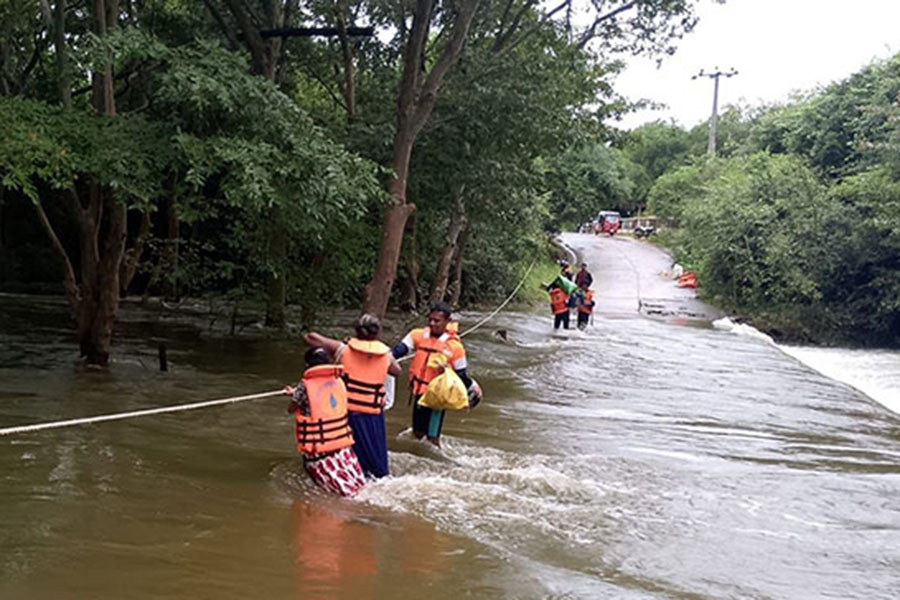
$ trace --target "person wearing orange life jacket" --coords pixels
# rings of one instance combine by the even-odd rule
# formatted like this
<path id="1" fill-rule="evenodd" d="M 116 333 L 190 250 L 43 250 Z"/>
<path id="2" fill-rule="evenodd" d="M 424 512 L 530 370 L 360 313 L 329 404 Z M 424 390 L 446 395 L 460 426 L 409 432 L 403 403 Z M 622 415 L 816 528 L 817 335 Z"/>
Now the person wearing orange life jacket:
<path id="1" fill-rule="evenodd" d="M 389 475 L 389 469 L 384 411 L 385 401 L 384 381 L 387 375 L 399 376 L 402 371 L 388 346 L 379 340 L 381 325 L 379 319 L 373 315 L 363 314 L 357 320 L 355 327 L 356 336 L 343 341 L 335 340 L 314 332 L 305 335 L 304 339 L 309 346 L 323 348 L 335 357 L 335 361 L 341 364 L 344 370 L 342 378 L 347 388 L 349 420 L 355 441 L 354 450 L 365 474 L 370 477 L 379 478 Z"/>
<path id="2" fill-rule="evenodd" d="M 399 343 L 392 349 L 393 356 L 398 359 L 413 351 L 415 352 L 409 370 L 409 383 L 411 402 L 413 406 L 412 419 L 412 430 L 415 437 L 420 440 L 425 437 L 436 446 L 440 446 L 440 437 L 445 411 L 418 405 L 418 400 L 425 392 L 430 381 L 442 372 L 430 366 L 428 359 L 434 353 L 443 353 L 450 367 L 457 373 L 469 392 L 470 407 L 474 408 L 482 400 L 482 393 L 479 385 L 468 376 L 466 354 L 458 333 L 451 320 L 452 309 L 446 303 L 438 302 L 430 308 L 427 327 L 414 329 Z"/>
<path id="3" fill-rule="evenodd" d="M 577 311 L 577 326 L 579 330 L 584 330 L 587 326 L 591 315 L 595 305 L 594 296 L 594 292 L 588 288 L 587 284 L 583 284 L 578 291 L 573 294 L 573 299 L 575 307 Z"/>
<path id="4" fill-rule="evenodd" d="M 287 411 L 295 415 L 295 432 L 298 449 L 304 457 L 304 468 L 317 485 L 338 495 L 351 496 L 358 492 L 365 484 L 365 478 L 353 448 L 354 441 L 347 414 L 347 392 L 341 377 L 342 369 L 340 365 L 330 364 L 330 355 L 323 348 L 310 348 L 305 355 L 306 368 L 301 382 L 295 387 L 289 385 L 285 387 L 284 393 L 293 397 Z"/>
<path id="5" fill-rule="evenodd" d="M 546 286 L 550 296 L 550 304 L 552 313 L 554 316 L 554 329 L 559 329 L 561 324 L 565 329 L 569 329 L 569 317 L 570 299 L 564 290 L 562 290 L 556 282 L 554 282 Z"/>

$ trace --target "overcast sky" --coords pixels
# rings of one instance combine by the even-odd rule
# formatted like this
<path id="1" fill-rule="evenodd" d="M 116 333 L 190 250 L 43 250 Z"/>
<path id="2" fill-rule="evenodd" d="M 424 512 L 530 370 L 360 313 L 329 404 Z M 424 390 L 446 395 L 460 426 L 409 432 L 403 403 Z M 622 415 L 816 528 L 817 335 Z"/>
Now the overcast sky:
<path id="1" fill-rule="evenodd" d="M 660 69 L 649 59 L 631 59 L 626 71 L 617 78 L 616 89 L 631 99 L 646 98 L 667 104 L 669 108 L 658 111 L 643 111 L 627 116 L 619 126 L 629 128 L 658 119 L 667 120 L 672 118 L 688 128 L 709 118 L 712 106 L 713 82 L 707 78 L 690 80 L 701 68 L 711 72 L 717 65 L 721 70 L 738 69 L 739 75 L 720 81 L 719 107 L 733 103 L 757 105 L 786 99 L 792 91 L 812 89 L 846 77 L 877 58 L 886 58 L 900 51 L 900 0 L 728 0 L 723 6 L 708 0 L 701 0 L 698 10 L 700 21 L 696 28 L 682 40 L 676 55 L 665 59 Z"/>

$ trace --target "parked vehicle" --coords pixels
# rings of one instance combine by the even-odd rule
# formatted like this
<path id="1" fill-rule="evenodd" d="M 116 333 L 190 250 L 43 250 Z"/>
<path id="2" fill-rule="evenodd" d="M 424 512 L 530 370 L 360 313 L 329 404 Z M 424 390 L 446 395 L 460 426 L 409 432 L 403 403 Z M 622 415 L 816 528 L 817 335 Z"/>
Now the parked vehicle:
<path id="1" fill-rule="evenodd" d="M 648 237 L 656 232 L 656 228 L 651 225 L 644 225 L 642 226 L 638 226 L 634 228 L 633 233 L 634 237 L 639 239 L 641 238 Z"/>
<path id="2" fill-rule="evenodd" d="M 621 227 L 621 218 L 619 213 L 615 211 L 599 211 L 597 219 L 597 224 L 595 227 L 595 233 L 600 234 L 605 233 L 611 236 L 615 234 Z"/>

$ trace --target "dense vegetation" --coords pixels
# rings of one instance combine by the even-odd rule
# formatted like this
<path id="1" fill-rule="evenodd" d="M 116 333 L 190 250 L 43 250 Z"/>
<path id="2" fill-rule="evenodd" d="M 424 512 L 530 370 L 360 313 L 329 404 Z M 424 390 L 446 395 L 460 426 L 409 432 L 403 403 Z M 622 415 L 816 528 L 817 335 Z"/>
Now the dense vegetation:
<path id="1" fill-rule="evenodd" d="M 611 146 L 607 119 L 629 108 L 611 85 L 623 54 L 671 54 L 673 43 L 694 26 L 693 0 L 564 0 L 552 6 L 530 0 L 385 1 L 211 0 L 0 0 L 0 288 L 66 292 L 82 353 L 90 363 L 107 362 L 120 295 L 222 296 L 234 302 L 262 302 L 270 326 L 285 326 L 284 302 L 299 302 L 307 319 L 321 308 L 360 305 L 382 314 L 389 301 L 412 310 L 431 300 L 486 301 L 506 293 L 545 242 L 544 231 L 578 220 L 609 204 L 634 205 L 629 164 L 621 150 Z"/>
<path id="2" fill-rule="evenodd" d="M 747 316 L 774 333 L 796 340 L 892 345 L 900 343 L 900 95 L 900 56 L 873 64 L 850 77 L 784 105 L 748 111 L 729 110 L 719 144 L 723 150 L 714 161 L 703 156 L 703 125 L 691 131 L 656 123 L 627 134 L 655 140 L 642 163 L 655 177 L 648 191 L 649 208 L 658 215 L 676 218 L 681 226 L 672 244 L 681 263 L 698 271 L 705 294 L 727 308 Z M 664 169 L 655 166 L 669 160 Z"/>

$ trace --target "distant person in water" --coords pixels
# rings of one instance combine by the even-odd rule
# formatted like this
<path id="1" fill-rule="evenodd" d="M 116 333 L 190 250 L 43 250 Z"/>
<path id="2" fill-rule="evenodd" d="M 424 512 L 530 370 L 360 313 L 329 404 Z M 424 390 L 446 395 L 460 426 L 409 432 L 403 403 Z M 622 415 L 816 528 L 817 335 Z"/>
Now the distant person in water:
<path id="1" fill-rule="evenodd" d="M 570 315 L 570 296 L 553 281 L 547 288 L 550 298 L 551 311 L 554 317 L 554 329 L 559 329 L 561 325 L 565 329 L 569 329 Z"/>
<path id="2" fill-rule="evenodd" d="M 409 383 L 411 402 L 413 406 L 412 419 L 412 431 L 417 439 L 426 438 L 436 446 L 440 446 L 440 437 L 445 411 L 418 405 L 418 401 L 425 392 L 430 381 L 441 372 L 430 366 L 428 359 L 431 354 L 438 352 L 444 354 L 450 367 L 459 375 L 469 394 L 470 407 L 475 407 L 482 399 L 481 387 L 468 376 L 466 353 L 456 328 L 451 326 L 451 307 L 441 301 L 433 305 L 429 311 L 427 327 L 414 329 L 399 343 L 392 350 L 393 356 L 398 359 L 411 352 L 415 353 L 409 369 Z"/>
<path id="3" fill-rule="evenodd" d="M 380 320 L 375 315 L 363 314 L 355 324 L 355 336 L 342 341 L 326 337 L 316 332 L 307 333 L 303 338 L 309 346 L 323 348 L 335 357 L 335 361 L 343 367 L 342 379 L 347 389 L 349 420 L 355 442 L 354 449 L 363 471 L 367 476 L 377 478 L 388 476 L 389 470 L 384 410 L 385 404 L 385 390 L 384 383 L 387 375 L 399 376 L 402 372 L 400 365 L 391 354 L 391 349 L 378 339 L 381 332 Z"/>
<path id="4" fill-rule="evenodd" d="M 577 326 L 579 330 L 583 330 L 587 327 L 593 310 L 595 306 L 594 295 L 593 291 L 589 289 L 587 285 L 582 285 L 572 296 L 574 307 L 577 312 Z"/>
<path id="5" fill-rule="evenodd" d="M 593 279 L 592 275 L 587 269 L 587 263 L 581 263 L 579 272 L 575 276 L 575 284 L 580 288 L 588 289 L 592 285 Z"/>
<path id="6" fill-rule="evenodd" d="M 289 385 L 284 388 L 285 394 L 293 397 L 287 411 L 295 416 L 295 431 L 298 450 L 303 454 L 305 470 L 320 487 L 342 496 L 352 496 L 365 485 L 365 478 L 353 448 L 354 441 L 347 414 L 347 392 L 341 377 L 341 365 L 331 364 L 330 354 L 321 348 L 310 348 L 305 354 L 306 369 L 301 382 L 295 387 Z"/>

